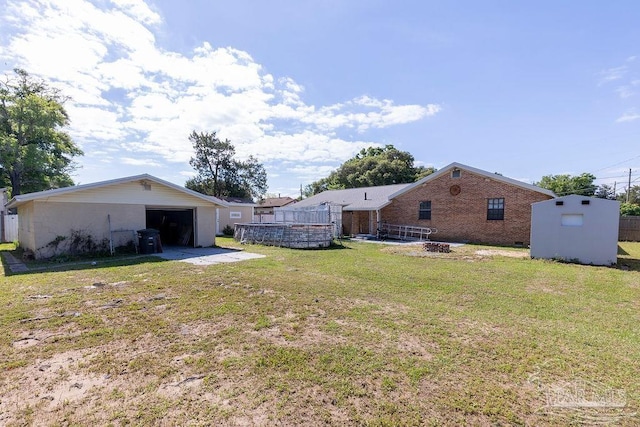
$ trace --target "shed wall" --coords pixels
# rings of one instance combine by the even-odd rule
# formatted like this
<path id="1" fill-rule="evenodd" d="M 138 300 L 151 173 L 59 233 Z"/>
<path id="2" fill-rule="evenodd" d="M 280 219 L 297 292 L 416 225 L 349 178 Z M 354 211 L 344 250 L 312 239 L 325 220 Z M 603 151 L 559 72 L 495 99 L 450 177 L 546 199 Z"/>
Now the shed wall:
<path id="1" fill-rule="evenodd" d="M 571 261 L 576 261 L 584 264 L 605 265 L 616 264 L 617 258 L 619 215 L 619 203 L 615 201 L 577 196 L 569 196 L 545 202 L 533 204 L 532 209 L 531 242 L 531 258 L 560 259 Z M 589 205 L 583 205 L 582 200 L 589 200 Z M 555 204 L 562 201 L 562 205 Z"/>

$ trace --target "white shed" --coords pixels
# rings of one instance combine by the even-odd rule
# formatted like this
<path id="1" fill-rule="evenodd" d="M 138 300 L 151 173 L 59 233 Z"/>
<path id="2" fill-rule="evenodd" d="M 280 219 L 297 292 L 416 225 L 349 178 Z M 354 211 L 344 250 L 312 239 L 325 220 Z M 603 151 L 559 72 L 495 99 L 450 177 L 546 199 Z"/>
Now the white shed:
<path id="1" fill-rule="evenodd" d="M 612 265 L 617 263 L 617 257 L 620 203 L 616 201 L 576 195 L 569 195 L 532 204 L 530 252 L 532 258 L 557 259 L 595 265 Z"/>

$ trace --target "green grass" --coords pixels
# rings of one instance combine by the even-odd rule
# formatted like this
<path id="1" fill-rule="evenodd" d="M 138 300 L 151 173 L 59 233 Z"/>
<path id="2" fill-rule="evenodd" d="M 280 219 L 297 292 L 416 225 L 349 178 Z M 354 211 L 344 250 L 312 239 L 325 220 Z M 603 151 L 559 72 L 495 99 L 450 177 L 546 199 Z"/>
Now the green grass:
<path id="1" fill-rule="evenodd" d="M 0 276 L 0 424 L 21 425 L 23 417 L 52 425 L 224 424 L 453 425 L 542 425 L 575 424 L 612 417 L 621 425 L 636 425 L 640 420 L 630 415 L 640 409 L 640 243 L 621 243 L 620 268 L 596 267 L 528 259 L 526 250 L 465 245 L 449 254 L 422 254 L 417 247 L 391 247 L 347 241 L 343 248 L 317 251 L 251 246 L 242 249 L 267 255 L 262 259 L 204 267 L 147 258 L 58 267 L 58 271 Z M 584 407 L 567 410 L 547 405 L 551 391 L 578 386 L 623 397 L 624 408 L 601 408 L 598 414 Z M 59 403 L 56 393 L 81 382 L 81 391 Z M 218 244 L 239 248 L 231 239 L 221 238 Z"/>

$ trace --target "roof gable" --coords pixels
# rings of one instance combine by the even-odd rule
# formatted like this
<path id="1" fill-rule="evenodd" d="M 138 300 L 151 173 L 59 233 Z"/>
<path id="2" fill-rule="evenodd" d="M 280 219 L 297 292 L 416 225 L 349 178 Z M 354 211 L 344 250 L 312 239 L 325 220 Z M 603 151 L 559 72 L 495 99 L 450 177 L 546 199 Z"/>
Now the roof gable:
<path id="1" fill-rule="evenodd" d="M 228 206 L 226 202 L 214 197 L 208 196 L 202 194 L 161 179 L 148 174 L 139 175 L 98 182 L 43 191 L 24 194 L 13 197 L 7 205 L 10 208 L 16 207 L 26 202 L 40 200 L 47 200 L 53 198 L 58 198 L 63 199 L 69 196 L 92 190 L 100 190 L 131 183 L 138 181 L 142 186 L 154 183 L 166 187 L 189 197 L 194 197 L 205 203 L 224 207 Z"/>
<path id="2" fill-rule="evenodd" d="M 556 196 L 552 191 L 530 184 L 510 178 L 494 173 L 492 173 L 456 162 L 454 162 L 425 177 L 389 196 L 390 200 L 413 189 L 423 184 L 436 179 L 450 172 L 451 170 L 458 169 L 470 172 L 477 175 L 483 176 L 487 178 L 532 191 L 538 192 L 555 198 Z"/>
<path id="3" fill-rule="evenodd" d="M 292 203 L 296 202 L 296 200 L 290 197 L 278 197 L 276 198 L 268 198 L 263 201 L 258 206 L 262 208 L 280 207 L 288 205 Z"/>

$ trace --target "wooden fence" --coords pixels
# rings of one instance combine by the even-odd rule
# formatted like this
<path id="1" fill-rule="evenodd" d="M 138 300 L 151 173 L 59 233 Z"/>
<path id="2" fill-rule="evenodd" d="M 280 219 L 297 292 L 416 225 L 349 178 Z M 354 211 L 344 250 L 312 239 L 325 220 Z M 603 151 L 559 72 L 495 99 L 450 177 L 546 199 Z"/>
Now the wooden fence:
<path id="1" fill-rule="evenodd" d="M 18 240 L 18 215 L 3 215 L 3 217 L 0 226 L 0 241 L 7 242 L 12 242 Z"/>
<path id="2" fill-rule="evenodd" d="M 621 216 L 620 219 L 619 232 L 618 241 L 640 241 L 640 216 Z"/>

